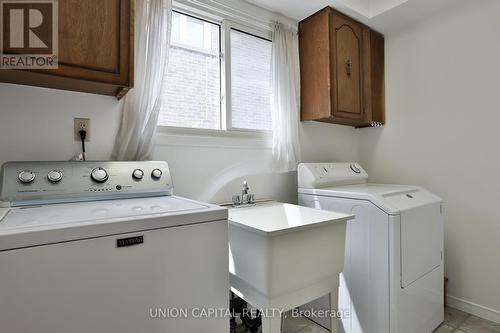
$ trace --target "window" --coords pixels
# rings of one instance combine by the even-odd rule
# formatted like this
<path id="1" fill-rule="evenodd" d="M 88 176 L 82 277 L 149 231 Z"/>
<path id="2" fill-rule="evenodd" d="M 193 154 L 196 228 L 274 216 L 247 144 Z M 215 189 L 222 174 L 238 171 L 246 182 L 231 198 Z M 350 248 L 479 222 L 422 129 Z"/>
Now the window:
<path id="1" fill-rule="evenodd" d="M 267 130 L 272 130 L 271 109 L 271 60 L 272 44 L 270 41 L 235 30 L 231 30 L 231 98 L 232 128 Z"/>
<path id="2" fill-rule="evenodd" d="M 158 124 L 162 126 L 167 126 L 222 130 L 261 130 L 268 131 L 272 129 L 271 112 L 271 53 L 272 43 L 267 39 L 245 32 L 229 22 L 213 22 L 174 11 L 173 16 L 171 42 L 168 69 L 166 75 L 166 83 L 163 89 L 162 102 Z M 229 51 L 223 48 L 230 47 Z"/>
<path id="3" fill-rule="evenodd" d="M 221 74 L 220 51 L 220 26 L 215 24 L 174 12 L 173 17 L 171 43 L 166 81 L 162 94 L 163 100 L 158 122 L 159 126 L 169 126 L 214 129 L 220 129 L 221 117 L 221 104 L 220 91 Z"/>

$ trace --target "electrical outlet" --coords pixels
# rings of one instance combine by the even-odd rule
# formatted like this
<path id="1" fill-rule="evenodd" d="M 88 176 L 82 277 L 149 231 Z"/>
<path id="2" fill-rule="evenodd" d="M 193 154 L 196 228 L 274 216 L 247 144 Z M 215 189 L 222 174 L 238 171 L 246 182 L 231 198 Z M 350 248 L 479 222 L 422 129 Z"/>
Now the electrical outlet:
<path id="1" fill-rule="evenodd" d="M 74 140 L 77 141 L 81 141 L 80 134 L 79 135 L 80 130 L 84 130 L 87 132 L 85 140 L 86 142 L 90 141 L 90 119 L 88 118 L 74 118 Z"/>

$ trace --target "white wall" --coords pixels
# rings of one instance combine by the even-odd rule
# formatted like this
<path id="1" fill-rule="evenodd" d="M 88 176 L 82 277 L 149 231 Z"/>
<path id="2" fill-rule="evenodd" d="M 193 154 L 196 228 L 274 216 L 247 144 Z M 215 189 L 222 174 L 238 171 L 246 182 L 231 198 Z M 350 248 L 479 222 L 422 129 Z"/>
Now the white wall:
<path id="1" fill-rule="evenodd" d="M 499 179 L 500 107 L 500 1 L 470 1 L 469 5 L 442 12 L 412 28 L 386 37 L 386 82 L 387 124 L 383 129 L 359 130 L 361 162 L 368 171 L 372 181 L 420 184 L 441 196 L 445 202 L 445 274 L 450 278 L 449 289 L 453 304 L 496 320 L 500 320 L 500 244 Z"/>
<path id="2" fill-rule="evenodd" d="M 155 159 L 168 161 L 173 175 L 176 194 L 210 202 L 225 202 L 230 201 L 233 194 L 239 193 L 243 180 L 247 180 L 252 192 L 259 198 L 268 198 L 288 202 L 297 202 L 296 172 L 276 174 L 272 171 L 271 156 L 271 150 L 246 139 L 231 139 L 231 144 L 225 140 L 214 141 L 210 138 L 196 140 L 187 140 L 180 142 L 170 143 L 168 138 L 159 138 L 159 143 L 155 152 Z M 303 160 L 308 162 L 358 160 L 357 140 L 354 129 L 342 126 L 335 126 L 319 123 L 307 123 L 301 125 L 301 141 Z"/>
<path id="3" fill-rule="evenodd" d="M 6 161 L 21 160 L 68 160 L 79 152 L 80 144 L 74 141 L 73 132 L 73 117 L 86 117 L 91 118 L 91 141 L 87 144 L 88 159 L 109 159 L 119 120 L 119 110 L 116 98 L 96 95 L 8 84 L 0 84 L 0 165 Z"/>

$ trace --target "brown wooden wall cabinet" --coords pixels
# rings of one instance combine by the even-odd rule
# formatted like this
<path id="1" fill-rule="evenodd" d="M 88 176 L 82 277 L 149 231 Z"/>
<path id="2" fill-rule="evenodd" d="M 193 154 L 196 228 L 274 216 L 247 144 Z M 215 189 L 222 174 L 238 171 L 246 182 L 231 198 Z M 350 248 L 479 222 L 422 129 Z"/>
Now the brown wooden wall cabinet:
<path id="1" fill-rule="evenodd" d="M 301 121 L 308 121 L 312 120 L 361 127 L 377 126 L 385 123 L 384 76 L 384 37 L 379 33 L 330 7 L 329 6 L 299 23 L 299 34 L 301 77 Z"/>
<path id="2" fill-rule="evenodd" d="M 134 0 L 59 0 L 58 9 L 59 45 L 58 52 L 59 68 L 48 70 L 0 70 L 0 82 L 5 82 L 108 95 L 112 95 L 122 98 L 131 87 L 133 87 L 134 71 Z"/>

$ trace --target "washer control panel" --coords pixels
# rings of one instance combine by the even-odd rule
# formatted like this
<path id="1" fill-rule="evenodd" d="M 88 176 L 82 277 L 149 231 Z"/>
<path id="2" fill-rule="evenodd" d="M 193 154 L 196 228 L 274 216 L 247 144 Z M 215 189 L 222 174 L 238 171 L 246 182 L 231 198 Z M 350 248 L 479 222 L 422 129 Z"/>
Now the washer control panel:
<path id="1" fill-rule="evenodd" d="M 53 203 L 100 200 L 119 198 L 171 195 L 173 190 L 172 181 L 167 163 L 160 161 L 141 161 L 137 162 L 113 161 L 85 161 L 83 162 L 7 162 L 2 167 L 0 177 L 0 200 L 3 206 L 30 205 L 40 203 Z"/>
<path id="2" fill-rule="evenodd" d="M 351 163 L 303 163 L 299 164 L 297 172 L 298 172 L 298 186 L 302 188 L 318 188 L 342 185 L 363 183 L 367 181 L 368 175 L 358 163 L 353 162 Z"/>

